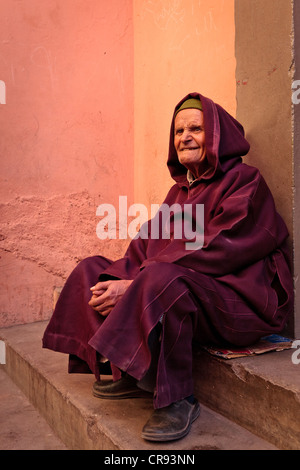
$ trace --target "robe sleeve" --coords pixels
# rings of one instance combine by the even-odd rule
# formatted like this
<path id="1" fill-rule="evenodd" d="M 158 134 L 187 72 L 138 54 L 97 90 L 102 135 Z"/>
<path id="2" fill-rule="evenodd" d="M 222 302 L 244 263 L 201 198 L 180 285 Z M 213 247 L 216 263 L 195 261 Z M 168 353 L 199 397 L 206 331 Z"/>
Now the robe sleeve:
<path id="1" fill-rule="evenodd" d="M 273 198 L 261 174 L 256 180 L 236 189 L 227 197 L 222 197 L 211 217 L 205 216 L 204 241 L 202 248 L 193 251 L 185 249 L 187 240 L 181 239 L 174 239 L 159 253 L 155 256 L 144 260 L 141 265 L 141 269 L 152 263 L 162 262 L 175 263 L 201 273 L 218 277 L 240 270 L 266 257 L 282 244 L 288 235 L 286 227 L 283 221 L 276 211 Z"/>
<path id="2" fill-rule="evenodd" d="M 115 279 L 123 279 L 130 280 L 134 279 L 139 272 L 141 264 L 146 258 L 146 253 L 147 239 L 135 238 L 130 243 L 123 258 L 121 258 L 113 262 L 105 271 L 100 274 L 99 280 L 102 281 L 114 278 Z"/>

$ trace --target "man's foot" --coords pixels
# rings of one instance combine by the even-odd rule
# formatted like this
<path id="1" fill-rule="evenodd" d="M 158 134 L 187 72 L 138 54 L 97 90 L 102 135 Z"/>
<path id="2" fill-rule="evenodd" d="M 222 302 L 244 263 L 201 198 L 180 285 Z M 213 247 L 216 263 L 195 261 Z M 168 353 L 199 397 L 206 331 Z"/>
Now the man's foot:
<path id="1" fill-rule="evenodd" d="M 136 380 L 132 377 L 127 375 L 116 381 L 111 380 L 107 381 L 98 381 L 94 383 L 93 388 L 93 395 L 99 398 L 110 399 L 140 398 L 150 398 L 154 395 L 141 389 L 136 385 Z"/>
<path id="2" fill-rule="evenodd" d="M 166 407 L 154 410 L 153 414 L 145 425 L 142 431 L 142 437 L 147 440 L 154 441 L 169 441 L 179 439 L 185 436 L 189 433 L 192 422 L 200 415 L 200 406 L 198 402 L 191 403 L 187 400 L 183 399 Z"/>

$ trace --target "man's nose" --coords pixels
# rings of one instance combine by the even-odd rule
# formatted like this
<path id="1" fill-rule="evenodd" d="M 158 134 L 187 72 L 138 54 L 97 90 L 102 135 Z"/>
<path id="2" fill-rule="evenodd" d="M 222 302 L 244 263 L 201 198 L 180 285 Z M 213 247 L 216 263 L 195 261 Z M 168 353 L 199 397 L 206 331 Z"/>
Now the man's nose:
<path id="1" fill-rule="evenodd" d="M 190 129 L 184 129 L 182 136 L 182 140 L 183 142 L 190 141 L 191 139 L 191 134 L 189 130 Z"/>

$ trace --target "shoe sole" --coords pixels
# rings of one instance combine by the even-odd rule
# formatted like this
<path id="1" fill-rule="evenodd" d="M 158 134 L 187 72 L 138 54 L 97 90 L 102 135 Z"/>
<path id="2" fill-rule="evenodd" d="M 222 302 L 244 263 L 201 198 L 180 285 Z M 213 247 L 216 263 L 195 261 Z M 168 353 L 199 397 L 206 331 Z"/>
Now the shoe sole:
<path id="1" fill-rule="evenodd" d="M 177 440 L 182 438 L 186 436 L 190 431 L 192 423 L 199 417 L 200 413 L 200 406 L 198 402 L 197 402 L 192 412 L 190 421 L 185 429 L 179 432 L 172 434 L 156 435 L 152 434 L 142 433 L 142 437 L 146 440 L 151 441 L 161 442 Z"/>
<path id="2" fill-rule="evenodd" d="M 130 392 L 126 392 L 117 394 L 104 394 L 100 392 L 93 390 L 93 395 L 98 398 L 104 399 L 108 399 L 112 400 L 116 399 L 120 399 L 141 398 L 153 398 L 152 394 L 148 392 L 141 390 L 134 391 Z"/>

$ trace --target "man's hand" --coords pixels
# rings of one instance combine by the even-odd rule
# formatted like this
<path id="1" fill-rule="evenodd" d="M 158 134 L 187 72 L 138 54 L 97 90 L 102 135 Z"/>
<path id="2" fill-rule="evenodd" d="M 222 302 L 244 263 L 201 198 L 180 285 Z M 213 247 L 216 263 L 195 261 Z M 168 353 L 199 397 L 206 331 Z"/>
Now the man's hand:
<path id="1" fill-rule="evenodd" d="M 107 316 L 113 308 L 121 298 L 129 286 L 133 281 L 131 280 L 108 280 L 110 281 L 98 282 L 95 286 L 91 287 L 92 296 L 88 304 L 96 311 L 103 316 Z"/>

